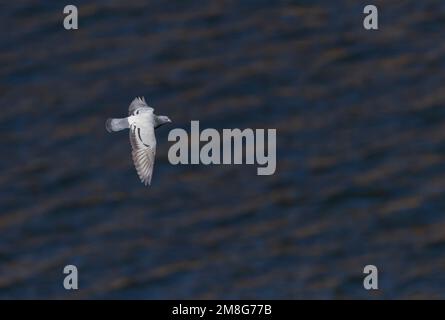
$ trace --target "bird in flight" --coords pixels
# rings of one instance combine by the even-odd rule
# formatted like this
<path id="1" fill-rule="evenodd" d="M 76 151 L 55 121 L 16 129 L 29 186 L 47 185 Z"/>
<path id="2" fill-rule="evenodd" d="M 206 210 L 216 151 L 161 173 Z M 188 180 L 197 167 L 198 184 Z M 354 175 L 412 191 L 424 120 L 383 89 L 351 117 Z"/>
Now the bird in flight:
<path id="1" fill-rule="evenodd" d="M 132 150 L 132 157 L 138 175 L 141 181 L 145 185 L 150 185 L 152 177 L 155 158 L 156 146 L 155 129 L 172 121 L 166 116 L 158 116 L 154 114 L 154 109 L 147 105 L 144 97 L 141 98 L 137 97 L 131 103 L 129 107 L 129 116 L 125 118 L 115 118 L 106 120 L 106 128 L 108 132 L 120 131 L 128 128 Z"/>

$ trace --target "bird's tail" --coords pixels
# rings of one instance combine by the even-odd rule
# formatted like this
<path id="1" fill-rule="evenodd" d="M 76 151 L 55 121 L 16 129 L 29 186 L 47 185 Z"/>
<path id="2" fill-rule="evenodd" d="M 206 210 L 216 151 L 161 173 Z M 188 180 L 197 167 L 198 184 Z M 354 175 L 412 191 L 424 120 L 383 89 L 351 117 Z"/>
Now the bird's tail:
<path id="1" fill-rule="evenodd" d="M 107 119 L 106 122 L 105 126 L 107 131 L 109 132 L 118 131 L 129 128 L 128 118 L 123 118 L 121 119 Z"/>

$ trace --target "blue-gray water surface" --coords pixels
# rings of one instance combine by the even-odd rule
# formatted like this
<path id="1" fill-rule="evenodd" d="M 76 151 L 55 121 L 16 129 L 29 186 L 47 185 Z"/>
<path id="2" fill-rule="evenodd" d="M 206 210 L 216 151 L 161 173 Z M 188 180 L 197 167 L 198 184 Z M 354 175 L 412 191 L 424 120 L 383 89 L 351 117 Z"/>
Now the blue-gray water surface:
<path id="1" fill-rule="evenodd" d="M 63 1 L 28 1 L 11 1 L 0 5 L 0 137 L 2 154 L 0 164 L 0 298 L 87 299 L 117 298 L 158 299 L 236 299 L 241 298 L 302 299 L 359 299 L 445 298 L 445 89 L 445 1 L 372 1 L 379 9 L 379 31 L 367 31 L 363 27 L 365 1 L 348 0 L 334 1 L 76 1 L 79 11 L 79 30 L 63 29 Z M 277 132 L 277 172 L 272 176 L 257 176 L 255 165 L 171 165 L 168 160 L 168 132 L 174 128 L 190 129 L 190 120 L 199 120 L 201 128 L 275 128 Z M 143 95 L 159 114 L 168 115 L 174 123 L 157 129 L 158 145 L 152 187 L 143 187 L 133 166 L 127 132 L 108 134 L 103 124 L 108 117 L 125 117 L 131 99 Z M 79 290 L 69 292 L 63 288 L 63 268 L 70 263 L 79 268 Z M 379 268 L 379 291 L 368 291 L 363 288 L 363 266 L 372 264 Z"/>

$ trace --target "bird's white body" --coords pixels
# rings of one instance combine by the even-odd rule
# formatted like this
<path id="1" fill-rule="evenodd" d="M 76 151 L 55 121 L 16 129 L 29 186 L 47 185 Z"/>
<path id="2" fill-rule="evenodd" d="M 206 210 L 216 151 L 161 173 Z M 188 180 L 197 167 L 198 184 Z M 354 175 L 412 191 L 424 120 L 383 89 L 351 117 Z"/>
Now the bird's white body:
<path id="1" fill-rule="evenodd" d="M 140 128 L 142 141 L 146 144 L 154 148 L 156 147 L 156 141 L 154 129 L 154 115 L 152 110 L 147 112 L 143 112 L 137 115 L 131 116 L 127 118 L 128 120 L 130 130 Z"/>

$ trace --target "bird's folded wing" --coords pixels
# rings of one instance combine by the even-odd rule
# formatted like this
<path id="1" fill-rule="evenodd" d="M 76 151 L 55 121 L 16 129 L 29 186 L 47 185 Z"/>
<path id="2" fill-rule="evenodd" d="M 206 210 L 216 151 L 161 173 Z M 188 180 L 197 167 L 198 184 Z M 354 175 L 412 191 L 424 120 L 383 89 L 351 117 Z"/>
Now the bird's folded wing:
<path id="1" fill-rule="evenodd" d="M 141 97 L 136 97 L 131 103 L 129 107 L 129 116 L 134 115 L 136 114 L 138 110 L 142 109 L 151 110 L 153 111 L 153 108 L 149 107 L 146 102 L 144 97 L 140 98 Z"/>
<path id="2" fill-rule="evenodd" d="M 135 126 L 130 127 L 130 140 L 132 148 L 132 156 L 135 167 L 138 175 L 142 183 L 146 185 L 151 183 L 151 180 L 154 166 L 156 147 L 156 143 L 154 135 L 150 135 L 149 130 Z"/>

